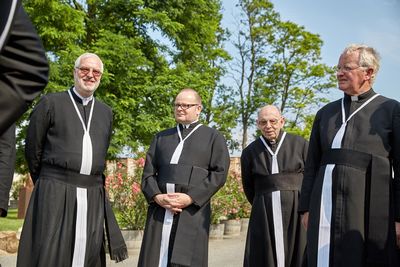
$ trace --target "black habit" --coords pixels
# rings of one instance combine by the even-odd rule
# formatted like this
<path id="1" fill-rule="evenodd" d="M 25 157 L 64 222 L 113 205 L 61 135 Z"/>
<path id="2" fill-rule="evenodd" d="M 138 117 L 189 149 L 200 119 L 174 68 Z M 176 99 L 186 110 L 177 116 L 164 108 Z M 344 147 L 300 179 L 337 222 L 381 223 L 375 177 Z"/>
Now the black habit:
<path id="1" fill-rule="evenodd" d="M 307 152 L 308 146 L 308 142 L 302 137 L 289 134 L 287 133 L 277 154 L 277 160 L 279 168 L 279 173 L 275 174 L 272 173 L 272 156 L 267 150 L 260 137 L 244 149 L 241 156 L 241 162 L 243 189 L 248 200 L 252 205 L 245 250 L 244 265 L 246 267 L 266 266 L 271 267 L 278 266 L 277 261 L 273 213 L 272 192 L 276 191 L 280 191 L 282 215 L 284 254 L 285 267 L 297 267 L 301 264 L 305 250 L 306 233 L 300 222 L 300 218 L 297 212 L 298 207 L 299 195 Z M 265 139 L 267 145 L 275 152 L 276 147 L 282 137 L 282 131 L 276 144 L 272 144 Z"/>
<path id="2" fill-rule="evenodd" d="M 342 117 L 341 100 L 330 103 L 318 111 L 313 125 L 301 194 L 299 212 L 309 211 L 309 220 L 307 236 L 307 256 L 308 266 L 317 266 L 321 197 L 325 170 L 329 164 L 335 164 L 332 175 L 332 206 L 329 251 L 329 266 L 347 266 L 351 267 L 380 266 L 399 266 L 399 252 L 395 244 L 395 221 L 400 221 L 400 105 L 397 101 L 381 96 L 377 96 L 349 120 L 339 149 L 331 149 L 332 142 L 342 123 Z M 372 89 L 352 100 L 350 96 L 345 95 L 343 100 L 346 119 L 359 107 L 376 94 Z M 394 177 L 392 177 L 392 167 L 394 172 Z"/>
<path id="3" fill-rule="evenodd" d="M 21 1 L 13 0 L 2 0 L 0 3 L 0 135 L 6 130 L 26 111 L 30 103 L 37 97 L 47 84 L 49 68 L 44 49 L 40 39 L 35 30 L 29 18 L 23 9 Z"/>
<path id="4" fill-rule="evenodd" d="M 92 142 L 93 157 L 91 171 L 89 175 L 80 174 L 82 158 L 82 140 L 84 132 L 83 127 L 68 93 L 69 92 L 54 93 L 43 96 L 31 114 L 29 127 L 27 133 L 25 152 L 31 176 L 35 184 L 26 215 L 20 241 L 17 262 L 17 266 L 28 267 L 71 266 L 74 252 L 75 233 L 78 226 L 76 221 L 77 215 L 77 191 L 83 188 L 87 193 L 87 206 L 86 249 L 79 252 L 84 253 L 84 267 L 105 266 L 104 240 L 104 225 L 106 225 L 109 243 L 111 247 L 110 256 L 118 261 L 126 258 L 127 251 L 121 234 L 106 198 L 104 187 L 103 172 L 105 168 L 105 160 L 111 134 L 112 124 L 112 111 L 108 106 L 98 101 L 91 100 L 85 107 L 81 100 L 71 89 L 70 91 L 86 126 L 88 122 L 89 112 L 94 102 L 93 113 L 89 130 Z"/>
<path id="5" fill-rule="evenodd" d="M 2 217 L 6 217 L 8 208 L 9 194 L 12 184 L 15 166 L 16 152 L 15 123 L 9 129 L 0 136 L 0 208 L 2 211 Z"/>
<path id="6" fill-rule="evenodd" d="M 175 191 L 188 194 L 192 199 L 194 203 L 187 207 L 179 214 L 174 216 L 174 221 L 169 243 L 169 266 L 182 266 L 201 267 L 208 266 L 208 239 L 210 220 L 210 199 L 218 190 L 225 183 L 230 161 L 225 140 L 221 134 L 214 129 L 201 125 L 185 142 L 178 164 L 170 164 L 172 156 L 180 140 L 176 128 L 168 129 L 157 134 L 153 140 L 146 157 L 142 181 L 142 190 L 149 204 L 143 242 L 140 253 L 138 266 L 145 267 L 158 267 L 160 246 L 165 210 L 153 201 L 155 194 L 166 193 L 166 183 L 175 183 Z M 196 126 L 192 124 L 188 129 L 182 129 L 183 138 Z"/>

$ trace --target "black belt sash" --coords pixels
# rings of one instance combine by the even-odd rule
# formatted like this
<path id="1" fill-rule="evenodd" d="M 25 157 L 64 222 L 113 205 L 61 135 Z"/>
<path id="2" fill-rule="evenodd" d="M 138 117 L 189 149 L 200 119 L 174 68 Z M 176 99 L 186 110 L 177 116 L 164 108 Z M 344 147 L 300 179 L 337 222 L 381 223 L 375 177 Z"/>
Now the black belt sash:
<path id="1" fill-rule="evenodd" d="M 178 264 L 185 266 L 190 266 L 192 261 L 193 253 L 195 253 L 194 248 L 199 230 L 202 227 L 201 222 L 196 216 L 202 216 L 198 213 L 199 209 L 193 205 L 187 207 L 180 213 L 171 257 L 171 263 Z M 176 192 L 182 192 L 186 193 L 189 186 L 196 186 L 196 184 L 201 183 L 209 174 L 208 170 L 200 167 L 181 164 L 168 164 L 160 167 L 157 176 L 157 181 L 160 189 L 165 193 L 167 183 L 171 183 L 176 185 Z"/>
<path id="2" fill-rule="evenodd" d="M 105 177 L 101 175 L 86 175 L 82 174 L 55 166 L 43 163 L 39 179 L 48 180 L 55 179 L 64 183 L 74 185 L 78 187 L 82 187 L 103 186 Z M 117 262 L 123 261 L 128 258 L 128 254 L 126 245 L 112 209 L 106 194 L 105 193 L 104 202 L 105 222 L 105 226 L 109 250 L 111 259 Z"/>
<path id="3" fill-rule="evenodd" d="M 262 176 L 264 175 L 258 175 L 254 176 L 255 192 L 256 195 L 278 191 L 300 191 L 303 177 L 303 173 L 276 173 L 278 174 L 273 174 Z"/>
<path id="4" fill-rule="evenodd" d="M 39 179 L 43 179 L 50 180 L 55 179 L 64 183 L 74 185 L 78 187 L 82 187 L 103 186 L 104 182 L 102 175 L 86 175 L 78 173 L 78 172 L 66 169 L 56 166 L 48 164 L 43 164 L 40 172 Z"/>
<path id="5" fill-rule="evenodd" d="M 390 163 L 387 158 L 353 150 L 345 149 L 334 149 L 325 152 L 320 165 L 332 164 L 348 166 L 366 171 L 366 190 L 365 194 L 366 204 L 366 218 L 369 218 L 366 222 L 366 249 L 368 262 L 387 262 L 389 258 L 387 247 L 388 234 L 389 230 L 389 226 L 394 228 L 390 222 L 390 192 L 391 172 Z"/>

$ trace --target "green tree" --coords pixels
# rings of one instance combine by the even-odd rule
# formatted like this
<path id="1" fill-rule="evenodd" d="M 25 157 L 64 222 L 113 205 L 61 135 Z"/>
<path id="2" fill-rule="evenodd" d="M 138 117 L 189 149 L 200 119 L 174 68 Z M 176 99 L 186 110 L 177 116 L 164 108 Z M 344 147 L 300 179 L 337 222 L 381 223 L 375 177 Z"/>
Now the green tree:
<path id="1" fill-rule="evenodd" d="M 306 121 L 310 113 L 321 103 L 326 101 L 322 94 L 328 89 L 334 86 L 334 80 L 333 69 L 321 63 L 321 47 L 323 43 L 319 35 L 308 32 L 303 27 L 291 22 L 281 20 L 279 14 L 275 11 L 272 3 L 267 0 L 239 0 L 239 6 L 241 10 L 240 26 L 235 45 L 237 49 L 236 66 L 233 70 L 236 74 L 236 89 L 240 97 L 237 102 L 237 106 L 240 113 L 240 119 L 242 126 L 242 149 L 247 145 L 249 127 L 253 125 L 256 110 L 266 104 L 276 104 L 287 118 L 289 130 L 298 132 L 305 131 L 302 135 L 306 135 L 308 125 Z"/>
<path id="2" fill-rule="evenodd" d="M 191 87 L 199 91 L 205 104 L 205 110 L 213 116 L 216 102 L 212 100 L 219 85 L 219 80 L 224 71 L 224 62 L 230 58 L 222 46 L 222 41 L 226 33 L 220 26 L 221 16 L 220 12 L 221 4 L 219 0 L 181 0 L 167 1 L 145 0 L 89 0 L 85 1 L 71 0 L 24 0 L 24 6 L 37 28 L 46 49 L 51 66 L 50 81 L 44 93 L 64 90 L 73 84 L 73 69 L 74 61 L 82 52 L 89 51 L 98 54 L 104 62 L 105 69 L 100 86 L 96 93 L 97 97 L 112 107 L 114 115 L 114 131 L 109 152 L 111 157 L 118 155 L 122 150 L 135 151 L 140 147 L 147 147 L 155 133 L 174 124 L 172 104 L 174 97 L 180 89 Z M 212 121 L 216 128 L 227 129 L 223 121 Z M 20 140 L 23 139 L 25 122 L 22 122 Z M 21 150 L 18 155 L 22 162 Z M 20 148 L 24 147 L 21 141 Z"/>

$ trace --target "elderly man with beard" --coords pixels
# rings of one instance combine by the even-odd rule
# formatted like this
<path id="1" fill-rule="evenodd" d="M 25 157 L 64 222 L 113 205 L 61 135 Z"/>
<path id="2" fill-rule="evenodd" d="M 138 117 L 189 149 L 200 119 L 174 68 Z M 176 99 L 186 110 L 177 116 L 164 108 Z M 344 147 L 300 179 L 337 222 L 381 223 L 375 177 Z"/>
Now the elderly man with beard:
<path id="1" fill-rule="evenodd" d="M 103 184 L 106 155 L 110 140 L 112 125 L 112 111 L 108 106 L 95 99 L 93 95 L 99 85 L 103 70 L 103 63 L 96 54 L 86 53 L 76 59 L 74 70 L 74 86 L 66 91 L 43 96 L 32 112 L 27 133 L 25 152 L 30 173 L 35 185 L 24 223 L 18 253 L 17 266 L 24 267 L 33 266 L 37 267 L 62 266 L 105 266 L 104 238 L 104 226 L 105 224 L 111 259 L 118 261 L 127 259 L 127 249 L 106 197 Z"/>

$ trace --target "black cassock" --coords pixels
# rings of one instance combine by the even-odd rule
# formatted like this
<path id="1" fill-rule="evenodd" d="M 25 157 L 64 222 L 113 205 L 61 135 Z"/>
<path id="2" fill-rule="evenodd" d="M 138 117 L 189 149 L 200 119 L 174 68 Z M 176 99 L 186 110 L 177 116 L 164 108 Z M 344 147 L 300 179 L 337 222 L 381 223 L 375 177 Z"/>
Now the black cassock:
<path id="1" fill-rule="evenodd" d="M 342 123 L 342 117 L 341 100 L 330 103 L 321 109 L 317 114 L 313 126 L 301 195 L 299 212 L 309 211 L 309 220 L 307 238 L 307 256 L 308 266 L 317 266 L 318 255 L 323 255 L 324 245 L 330 255 L 321 257 L 321 261 L 327 261 L 330 266 L 349 266 L 354 267 L 377 266 L 399 266 L 398 250 L 395 245 L 395 219 L 400 222 L 400 160 L 400 104 L 396 101 L 381 96 L 377 96 L 349 120 L 341 144 L 341 148 L 332 149 L 332 142 Z M 320 235 L 320 224 L 321 198 L 324 179 L 324 174 L 331 164 L 335 164 L 332 174 L 332 189 L 331 194 L 324 194 L 323 203 L 327 203 L 332 199 L 331 216 L 324 212 L 331 221 L 326 235 L 330 238 L 330 243 L 324 243 L 325 235 Z M 344 109 L 346 118 L 376 94 L 372 89 L 352 101 L 349 95 L 344 96 Z M 392 176 L 392 167 L 394 172 L 394 180 Z"/>
<path id="2" fill-rule="evenodd" d="M 10 189 L 12 185 L 13 178 L 15 165 L 16 153 L 16 142 L 15 131 L 16 127 L 14 123 L 13 125 L 3 133 L 0 137 L 0 208 L 6 212 L 1 215 L 4 217 L 7 215 L 9 196 Z"/>
<path id="3" fill-rule="evenodd" d="M 23 9 L 22 4 L 20 0 L 5 0 L 0 2 L 0 135 L 28 109 L 28 105 L 37 97 L 47 84 L 49 67 L 43 46 L 29 18 Z"/>
<path id="4" fill-rule="evenodd" d="M 111 134 L 112 120 L 112 113 L 110 108 L 101 102 L 92 100 L 85 106 L 77 95 L 70 89 L 71 93 L 84 122 L 87 126 L 91 108 L 94 102 L 93 113 L 89 131 L 92 143 L 93 158 L 90 174 L 86 175 L 80 174 L 82 159 L 82 151 L 84 130 L 70 97 L 67 92 L 49 94 L 41 98 L 31 115 L 27 134 L 25 151 L 30 173 L 35 184 L 26 215 L 21 236 L 18 254 L 17 265 L 22 267 L 35 266 L 47 267 L 52 266 L 71 266 L 74 254 L 83 253 L 85 267 L 105 266 L 104 241 L 104 225 L 106 225 L 109 240 L 111 244 L 111 257 L 120 260 L 125 258 L 127 251 L 121 234 L 106 198 L 103 183 L 103 173 L 105 166 L 105 160 Z M 77 222 L 79 201 L 80 196 L 77 192 L 86 191 L 87 212 L 83 215 L 86 219 L 86 231 L 82 222 Z M 79 240 L 75 235 L 78 228 L 83 234 L 78 237 L 82 238 L 86 232 L 86 242 Z M 87 244 L 85 249 L 75 249 L 75 242 Z M 116 237 L 119 243 L 114 243 Z"/>
<path id="5" fill-rule="evenodd" d="M 279 173 L 272 175 L 272 155 L 268 152 L 260 137 L 243 150 L 241 158 L 242 179 L 244 191 L 248 200 L 252 204 L 252 208 L 246 242 L 244 262 L 244 266 L 248 267 L 267 266 L 278 266 L 277 261 L 273 212 L 272 192 L 280 191 L 282 221 L 283 231 L 279 232 L 279 239 L 283 238 L 285 266 L 289 266 L 293 267 L 300 266 L 304 255 L 306 234 L 304 229 L 301 225 L 299 216 L 297 212 L 299 197 L 299 192 L 301 185 L 306 157 L 307 153 L 308 143 L 304 138 L 287 133 L 277 154 L 277 160 L 279 168 Z M 266 144 L 271 147 L 274 153 L 276 148 L 266 140 Z M 282 131 L 277 142 L 277 144 L 282 139 Z"/>
<path id="6" fill-rule="evenodd" d="M 153 197 L 157 194 L 166 193 L 166 183 L 175 183 L 175 191 L 185 193 L 193 199 L 194 203 L 187 207 L 178 215 L 174 215 L 174 223 L 169 242 L 169 261 L 172 265 L 197 267 L 208 266 L 208 240 L 210 220 L 210 199 L 225 182 L 229 166 L 229 155 L 225 140 L 219 132 L 202 124 L 184 143 L 182 153 L 177 164 L 169 164 L 174 152 L 180 140 L 176 127 L 158 133 L 153 140 L 146 157 L 142 181 L 142 190 L 149 204 L 143 241 L 140 254 L 138 266 L 147 267 L 159 266 L 160 246 L 165 210 L 154 202 Z M 183 139 L 194 127 L 196 123 L 183 131 Z"/>

